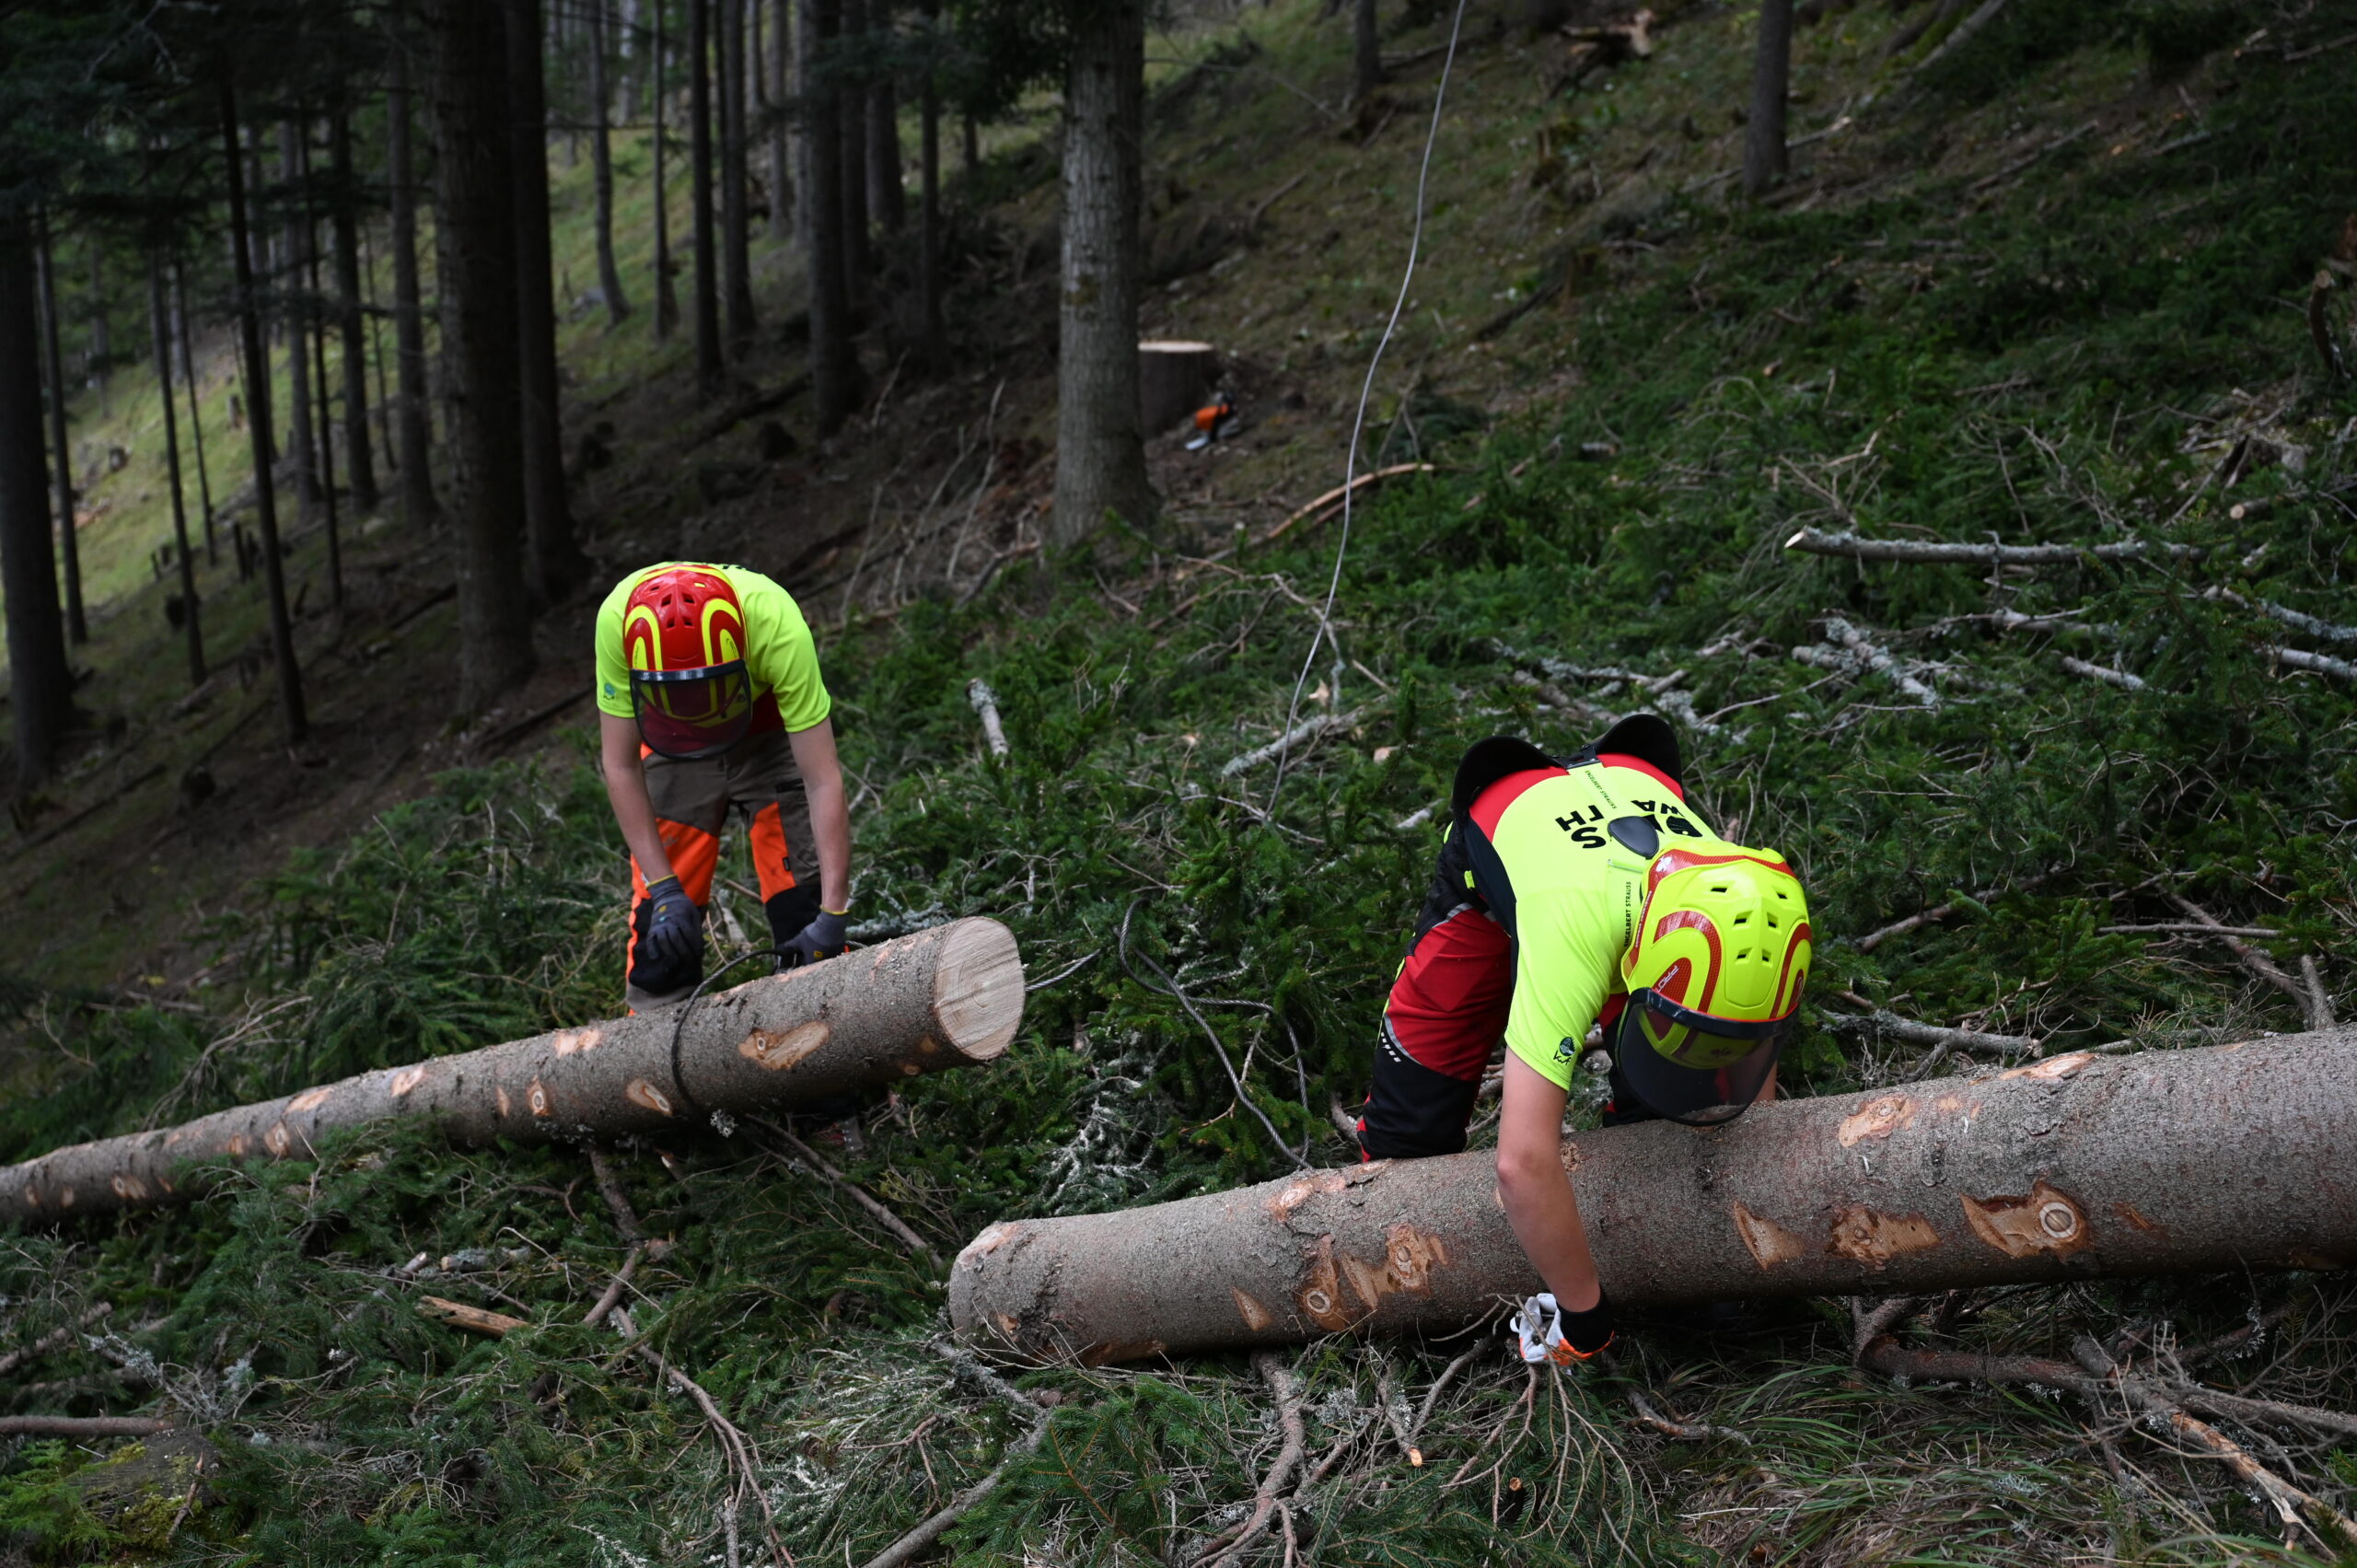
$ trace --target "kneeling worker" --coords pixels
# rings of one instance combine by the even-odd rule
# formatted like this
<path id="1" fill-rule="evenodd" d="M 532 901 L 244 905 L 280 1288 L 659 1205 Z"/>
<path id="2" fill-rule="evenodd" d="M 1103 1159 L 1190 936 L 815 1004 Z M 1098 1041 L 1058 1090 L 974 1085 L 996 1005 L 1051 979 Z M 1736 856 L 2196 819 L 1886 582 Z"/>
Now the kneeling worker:
<path id="1" fill-rule="evenodd" d="M 1411 947 L 1387 1000 L 1360 1138 L 1366 1158 L 1411 1158 L 1459 1152 L 1493 1042 L 1506 1041 L 1497 1156 L 1500 1196 L 1515 1235 L 1547 1286 L 1515 1320 L 1525 1359 L 1571 1365 L 1604 1349 L 1615 1328 L 1560 1154 L 1570 1083 L 1595 1024 L 1612 1062 L 1606 1124 L 1666 1118 L 1699 1127 L 1724 1122 L 1774 1092 L 1778 1053 L 1794 1024 L 1813 953 L 1803 888 L 1781 855 L 1720 840 L 1685 803 L 1677 736 L 1663 719 L 1645 714 L 1622 720 L 1585 751 L 1560 765 L 1525 741 L 1500 737 L 1476 744 L 1460 762 L 1450 798 L 1453 819 Z"/>
<path id="2" fill-rule="evenodd" d="M 842 949 L 849 897 L 850 834 L 845 791 L 812 635 L 794 599 L 774 580 L 743 567 L 670 562 L 629 575 L 612 589 L 598 611 L 595 635 L 603 772 L 614 815 L 632 856 L 633 887 L 626 995 L 633 1011 L 684 1000 L 703 976 L 702 910 L 710 900 L 723 829 L 732 806 L 746 814 L 760 890 L 774 943 L 796 964 L 831 957 Z"/>

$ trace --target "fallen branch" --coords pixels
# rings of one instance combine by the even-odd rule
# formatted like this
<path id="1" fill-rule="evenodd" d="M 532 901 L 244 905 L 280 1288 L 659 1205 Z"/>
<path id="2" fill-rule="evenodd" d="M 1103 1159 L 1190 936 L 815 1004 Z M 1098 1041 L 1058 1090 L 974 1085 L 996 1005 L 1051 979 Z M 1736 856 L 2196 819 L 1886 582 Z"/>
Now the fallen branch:
<path id="1" fill-rule="evenodd" d="M 604 1292 L 582 1319 L 585 1326 L 594 1327 L 617 1307 L 633 1274 L 648 1249 L 648 1245 L 642 1241 L 633 1243 Z"/>
<path id="2" fill-rule="evenodd" d="M 78 1329 L 87 1330 L 109 1317 L 113 1311 L 112 1303 L 101 1302 L 89 1308 L 75 1326 L 60 1325 L 30 1345 L 11 1351 L 0 1356 L 0 1376 L 10 1375 L 19 1368 L 71 1343 Z"/>
<path id="3" fill-rule="evenodd" d="M 1306 743 L 1333 731 L 1348 729 L 1359 721 L 1361 710 L 1315 716 L 1303 722 L 1273 741 L 1231 759 L 1221 770 L 1222 778 L 1237 776 L 1285 755 L 1295 746 Z"/>
<path id="4" fill-rule="evenodd" d="M 48 1436 L 82 1439 L 149 1436 L 174 1430 L 177 1423 L 168 1419 L 135 1417 L 81 1417 L 34 1415 L 0 1416 L 0 1437 L 27 1436 Z"/>
<path id="5" fill-rule="evenodd" d="M 2098 935 L 2167 934 L 2192 934 L 2214 936 L 2228 935 L 2266 939 L 2281 939 L 2282 933 L 2270 928 L 2250 927 L 2232 927 L 2189 922 L 2178 923 L 2158 923 L 2107 925 L 2096 929 Z"/>
<path id="6" fill-rule="evenodd" d="M 967 693 L 970 703 L 980 717 L 987 748 L 993 756 L 1004 758 L 1009 755 L 1010 748 L 1004 731 L 994 691 L 986 680 L 978 678 L 970 681 Z"/>
<path id="7" fill-rule="evenodd" d="M 1361 475 L 1343 485 L 1329 491 L 1297 509 L 1262 536 L 1260 543 L 1271 542 L 1284 535 L 1297 524 L 1328 508 L 1339 506 L 1345 497 L 1388 479 L 1411 473 L 1437 471 L 1435 465 L 1428 462 L 1411 462 L 1393 465 Z M 1327 518 L 1320 517 L 1315 520 L 1322 522 Z"/>
<path id="8" fill-rule="evenodd" d="M 941 1261 L 937 1251 L 894 1212 L 830 1164 L 817 1151 L 784 1126 L 755 1117 L 757 1123 L 784 1141 L 795 1157 L 828 1184 L 842 1192 L 888 1230 L 907 1250 L 938 1267 Z"/>
<path id="9" fill-rule="evenodd" d="M 949 1503 L 867 1562 L 864 1568 L 900 1568 L 935 1544 L 950 1527 L 1000 1487 L 1009 1468 L 1036 1450 L 1048 1430 L 1051 1413 L 978 1363 L 970 1353 L 939 1344 L 935 1345 L 960 1371 L 1029 1413 L 1030 1430 L 1004 1449 L 999 1464 L 982 1480 L 956 1495 Z"/>
<path id="10" fill-rule="evenodd" d="M 1674 1439 L 1694 1443 L 1724 1438 L 1746 1448 L 1751 1446 L 1751 1439 L 1737 1430 L 1705 1423 L 1684 1423 L 1674 1420 L 1655 1407 L 1643 1389 L 1632 1383 L 1625 1390 L 1632 1410 L 1643 1423 Z"/>
<path id="11" fill-rule="evenodd" d="M 2079 677 L 2102 682 L 2131 692 L 2145 691 L 2147 684 L 2142 679 L 2131 673 L 2084 661 L 2071 656 L 2060 656 L 2059 662 L 2065 670 Z"/>
<path id="12" fill-rule="evenodd" d="M 528 1320 L 435 1296 L 425 1296 L 419 1300 L 420 1310 L 449 1326 L 495 1338 L 502 1338 L 515 1330 L 529 1326 Z"/>
<path id="13" fill-rule="evenodd" d="M 2223 599 L 2276 620 L 2304 633 L 2337 643 L 2357 643 L 2357 628 L 2328 621 L 2272 601 L 2251 599 L 2221 586 L 2206 591 L 2203 598 Z"/>
<path id="14" fill-rule="evenodd" d="M 1877 1006 L 1863 1016 L 1819 1011 L 1818 1020 L 1838 1030 L 1876 1032 L 1912 1043 L 1934 1047 L 1934 1054 L 1922 1064 L 1926 1070 L 1937 1064 L 1949 1051 L 1993 1053 L 2011 1056 L 2035 1054 L 2043 1043 L 2036 1037 L 2004 1035 L 1931 1025 L 1905 1018 Z"/>
<path id="15" fill-rule="evenodd" d="M 1911 69 L 1909 77 L 1909 85 L 1922 81 L 1927 74 L 1976 36 L 2003 9 L 2008 0 L 1984 0 L 1982 4 L 1952 29 L 1945 38 Z"/>
<path id="16" fill-rule="evenodd" d="M 585 685 L 473 742 L 476 750 L 488 750 L 530 730 L 593 694 L 593 688 Z"/>
<path id="17" fill-rule="evenodd" d="M 1896 658 L 1875 644 L 1864 633 L 1842 617 L 1828 617 L 1824 622 L 1826 638 L 1864 666 L 1882 675 L 1906 695 L 1927 710 L 1937 710 L 1941 701 L 1937 692 L 1912 676 Z"/>
<path id="18" fill-rule="evenodd" d="M 2129 1404 L 2165 1422 L 2176 1434 L 2194 1443 L 2228 1466 L 2244 1482 L 2258 1489 L 2275 1507 L 2287 1527 L 2305 1527 L 2321 1544 L 2325 1543 L 2310 1520 L 2323 1520 L 2350 1543 L 2357 1545 L 2357 1524 L 2325 1502 L 2290 1484 L 2261 1466 L 2231 1439 L 2186 1412 L 2156 1382 L 2135 1376 L 2117 1364 L 2095 1341 L 2082 1335 L 2073 1344 L 2074 1357 L 2092 1375 L 2107 1378 Z"/>
<path id="19" fill-rule="evenodd" d="M 1852 533 L 1803 528 L 1787 540 L 1784 548 L 1816 555 L 1886 563 L 1919 564 L 2032 565 L 2074 564 L 2087 558 L 2102 560 L 2133 560 L 2162 553 L 2173 558 L 2196 558 L 2204 553 L 2201 547 L 2172 543 L 2156 546 L 2134 540 L 2091 545 L 2054 544 L 2015 545 L 1864 539 Z"/>
<path id="20" fill-rule="evenodd" d="M 1956 912 L 1963 900 L 1952 900 L 1894 922 L 1856 940 L 1854 949 L 1863 954 L 1872 952 L 1889 938 L 1911 933 L 1925 924 L 1943 922 Z M 1975 893 L 1969 901 L 1976 906 L 1985 906 L 1988 901 L 2002 895 L 2010 889 L 1991 887 Z M 2049 879 L 2049 873 L 2040 873 L 2019 883 L 2011 890 L 2026 891 L 2033 889 Z"/>
<path id="21" fill-rule="evenodd" d="M 2313 1030 L 2332 1028 L 2330 1005 L 2318 994 L 2315 995 L 2266 956 L 2233 934 L 2205 910 L 2178 894 L 2170 893 L 2170 901 L 2219 938 L 2254 976 L 2287 993 L 2300 1007 Z"/>
<path id="22" fill-rule="evenodd" d="M 1258 1490 L 1252 1513 L 1218 1551 L 1197 1560 L 1206 1568 L 1237 1558 L 1266 1528 L 1291 1476 L 1305 1456 L 1306 1441 L 1299 1388 L 1279 1355 L 1266 1351 L 1255 1353 L 1252 1362 L 1269 1386 L 1277 1404 L 1277 1417 L 1283 1442 Z"/>
<path id="23" fill-rule="evenodd" d="M 2278 662 L 2294 668 L 2305 669 L 2326 675 L 2340 680 L 2357 682 L 2357 664 L 2290 647 L 2277 646 L 2265 650 Z"/>

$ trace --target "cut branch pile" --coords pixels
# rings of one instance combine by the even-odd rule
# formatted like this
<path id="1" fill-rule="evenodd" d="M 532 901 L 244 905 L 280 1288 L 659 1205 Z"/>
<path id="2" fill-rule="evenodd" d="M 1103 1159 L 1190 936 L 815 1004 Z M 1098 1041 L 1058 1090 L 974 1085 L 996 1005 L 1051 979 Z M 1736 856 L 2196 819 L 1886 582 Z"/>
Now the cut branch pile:
<path id="1" fill-rule="evenodd" d="M 750 1110 L 818 1099 L 947 1067 L 986 1063 L 1004 1053 L 1022 1017 L 1023 969 L 1012 934 L 993 920 L 968 919 L 669 1008 L 371 1073 L 271 1101 L 227 1109 L 171 1128 L 75 1145 L 0 1170 L 0 1220 L 45 1220 L 183 1201 L 204 1189 L 220 1161 L 308 1158 L 324 1132 L 394 1118 L 424 1118 L 460 1143 L 482 1144 L 498 1138 L 611 1137 L 712 1122 Z"/>
<path id="2" fill-rule="evenodd" d="M 2344 1030 L 2231 1046 L 2113 1057 L 2079 1052 L 1991 1074 L 1910 1084 L 1901 1090 L 1766 1104 L 1716 1131 L 1658 1122 L 1579 1133 L 1563 1147 L 1602 1274 L 1615 1299 L 1634 1307 L 1778 1295 L 1865 1294 L 2243 1268 L 2334 1267 L 2357 1259 L 2357 1144 L 2344 1131 L 2357 1106 L 2357 1039 Z M 1446 1330 L 1480 1319 L 1538 1283 L 1499 1206 L 1490 1153 L 1308 1172 L 1254 1188 L 1109 1214 L 994 1224 L 970 1244 L 953 1269 L 949 1295 L 954 1324 L 1025 1354 L 1109 1362 L 1229 1346 L 1293 1343 L 1328 1332 Z"/>

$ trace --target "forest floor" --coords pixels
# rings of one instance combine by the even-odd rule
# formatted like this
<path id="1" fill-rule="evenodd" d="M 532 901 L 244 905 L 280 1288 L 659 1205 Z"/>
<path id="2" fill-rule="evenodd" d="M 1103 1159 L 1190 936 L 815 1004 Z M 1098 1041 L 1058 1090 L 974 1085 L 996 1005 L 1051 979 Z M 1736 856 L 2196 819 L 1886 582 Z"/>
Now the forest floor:
<path id="1" fill-rule="evenodd" d="M 1055 337 L 1052 149 L 1003 134 L 954 237 L 953 336 L 964 367 L 917 377 L 881 318 L 865 351 L 876 395 L 828 444 L 795 401 L 740 421 L 694 401 L 682 342 L 577 300 L 589 276 L 587 168 L 556 162 L 570 433 L 601 423 L 611 463 L 582 473 L 576 500 L 598 575 L 540 631 L 542 668 L 527 688 L 470 723 L 440 700 L 452 636 L 446 540 L 380 520 L 353 529 L 341 615 L 325 608 L 319 538 L 291 560 L 319 733 L 300 757 L 273 741 L 256 609 L 230 573 L 208 579 L 215 656 L 228 668 L 180 707 L 183 666 L 144 577 L 160 523 L 138 394 L 115 391 L 91 441 L 131 456 L 85 530 L 103 608 L 81 701 L 99 716 L 62 784 L 30 810 L 1 914 L 18 1011 L 0 1155 L 141 1125 L 618 1007 L 623 865 L 585 765 L 587 617 L 601 587 L 631 565 L 676 552 L 772 572 L 809 608 L 859 796 L 859 913 L 878 933 L 965 912 L 1009 921 L 1036 976 L 1074 975 L 1035 994 L 1024 1036 L 1003 1066 L 916 1084 L 871 1117 L 850 1171 L 949 1253 L 985 1222 L 1182 1195 L 1279 1169 L 1191 1024 L 1125 970 L 1119 934 L 1144 942 L 1192 989 L 1274 1006 L 1217 1015 L 1226 1046 L 1266 1062 L 1254 1103 L 1322 1160 L 1346 1158 L 1328 1107 L 1362 1087 L 1375 1009 L 1426 871 L 1429 813 L 1467 741 L 1499 729 L 1575 747 L 1608 713 L 1651 704 L 1681 719 L 1701 809 L 1730 833 L 1792 854 L 1828 942 L 1820 1000 L 2033 1039 L 2165 1048 L 2319 1022 L 2340 1004 L 2353 923 L 2349 829 L 2357 820 L 2349 692 L 2314 656 L 2347 659 L 2347 445 L 2357 401 L 2324 370 L 2303 318 L 2357 173 L 2347 46 L 2357 6 L 2256 15 L 2027 0 L 1927 75 L 1877 6 L 1838 14 L 1799 35 L 1794 176 L 1757 204 L 1735 199 L 1749 20 L 1719 8 L 1668 13 L 1651 55 L 1566 82 L 1574 60 L 1555 34 L 1469 9 L 1433 156 L 1421 261 L 1368 407 L 1360 469 L 1429 460 L 1438 471 L 1372 492 L 1356 511 L 1329 643 L 1312 641 L 1342 530 L 1325 516 L 1268 536 L 1340 481 L 1362 377 L 1394 303 L 1449 15 L 1425 14 L 1387 43 L 1397 80 L 1349 103 L 1348 36 L 1308 3 L 1198 18 L 1158 39 L 1150 152 L 1151 336 L 1202 337 L 1228 355 L 1245 429 L 1205 455 L 1156 437 L 1164 518 L 1088 558 L 1042 562 Z M 16 1410 L 117 1411 L 163 1400 L 223 1444 L 219 1479 L 172 1527 L 105 1512 L 83 1455 L 22 1451 L 0 1478 L 0 1520 L 41 1551 L 239 1561 L 718 1562 L 731 1529 L 717 1453 L 690 1411 L 604 1359 L 611 1342 L 571 1324 L 622 1255 L 576 1152 L 505 1149 L 459 1156 L 393 1132 L 331 1150 L 318 1173 L 283 1167 L 180 1214 L 16 1241 L 1 1288 L 8 1335 L 28 1343 L 110 1302 L 114 1332 L 31 1364 L 6 1386 Z M 1338 1459 L 1288 1516 L 1322 1562 L 1915 1562 L 2314 1561 L 2219 1468 L 2038 1392 L 1875 1385 L 1849 1365 L 1849 1318 L 1833 1306 L 1762 1313 L 1718 1335 L 1654 1324 L 1615 1379 L 1527 1383 L 1502 1357 L 1443 1388 L 1457 1347 L 1331 1343 L 1295 1365 L 1317 1451 Z M 780 1539 L 799 1557 L 848 1562 L 987 1470 L 1017 1427 L 1009 1408 L 930 1351 L 940 1277 L 750 1139 L 639 1151 L 624 1163 L 650 1224 L 676 1247 L 637 1278 L 638 1313 L 761 1446 Z M 951 1539 L 978 1562 L 1186 1562 L 1237 1518 L 1276 1443 L 1267 1388 L 1226 1359 L 1025 1377 L 1050 1439 Z M 2003 1291 L 1950 1304 L 1939 1330 L 1957 1344 L 2050 1353 L 2080 1331 L 2187 1352 L 2257 1319 L 2211 1363 L 2233 1386 L 2346 1409 L 2357 1402 L 2329 1274 Z M 1897 567 L 1785 555 L 1803 527 L 1915 540 L 2165 540 L 2201 552 L 2192 565 Z M 1793 1063 L 1804 1090 L 1865 1086 L 1928 1070 L 1922 1050 L 1869 1030 L 1814 1028 Z M 761 343 L 723 409 L 800 370 L 793 278 L 767 279 Z M 2357 1489 L 2357 1450 L 2277 1431 L 2247 1439 L 2311 1491 Z M 1276 784 L 1225 766 L 1295 714 L 1353 714 Z M 537 1326 L 470 1345 L 410 1299 L 421 1287 L 524 1312 Z M 2277 936 L 2288 991 L 2205 938 L 2177 900 Z M 1014 754 L 983 758 L 966 683 L 996 688 Z M 1743 1434 L 1687 1442 L 1631 1413 L 1631 1387 L 1683 1419 Z M 1422 1443 L 1434 1463 L 1404 1467 L 1392 1413 L 1434 1391 Z M 625 196 L 625 278 L 646 275 L 643 195 Z M 758 912 L 723 893 L 723 932 L 759 931 Z M 1935 906 L 1945 914 L 1877 944 L 1857 938 Z M 643 192 L 643 139 L 623 155 L 625 192 Z"/>

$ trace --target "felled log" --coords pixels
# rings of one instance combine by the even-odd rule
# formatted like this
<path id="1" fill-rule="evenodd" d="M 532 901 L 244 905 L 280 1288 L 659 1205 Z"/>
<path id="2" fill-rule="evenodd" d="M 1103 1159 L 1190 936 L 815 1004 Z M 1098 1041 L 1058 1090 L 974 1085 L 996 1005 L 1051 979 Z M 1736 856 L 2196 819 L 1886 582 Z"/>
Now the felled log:
<path id="1" fill-rule="evenodd" d="M 1644 1307 L 1764 1296 L 1909 1294 L 1956 1287 L 2248 1268 L 2340 1268 L 2357 1257 L 2357 1031 L 2334 1030 L 2213 1048 L 2107 1057 L 2080 1051 L 2014 1069 L 1846 1096 L 1773 1102 L 1712 1131 L 1655 1122 L 1575 1134 L 1562 1153 L 1606 1288 L 1620 1304 Z M 1296 1342 L 1328 1332 L 1453 1331 L 1540 1286 L 1498 1202 L 1491 1152 L 1304 1173 L 1240 1191 L 1112 1214 L 993 1224 L 960 1253 L 949 1286 L 954 1325 L 1023 1354 L 1104 1363 L 1227 1347 Z"/>
<path id="2" fill-rule="evenodd" d="M 1217 350 L 1208 343 L 1178 341 L 1143 341 L 1139 344 L 1141 416 L 1143 431 L 1149 438 L 1172 427 L 1202 407 L 1218 375 Z"/>
<path id="3" fill-rule="evenodd" d="M 0 1221 L 48 1220 L 185 1200 L 207 1185 L 207 1165 L 249 1158 L 310 1158 L 316 1139 L 328 1130 L 402 1117 L 426 1120 L 459 1144 L 482 1144 L 498 1138 L 609 1137 L 723 1125 L 734 1114 L 810 1101 L 944 1068 L 988 1063 L 1003 1053 L 1020 1022 L 1025 991 L 1015 937 L 995 920 L 968 919 L 700 998 L 685 1018 L 673 1007 L 369 1073 L 281 1098 L 225 1110 L 171 1128 L 70 1146 L 0 1171 Z"/>

